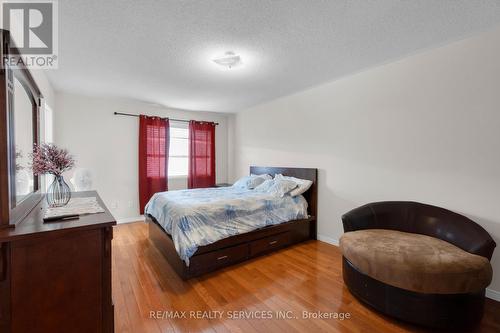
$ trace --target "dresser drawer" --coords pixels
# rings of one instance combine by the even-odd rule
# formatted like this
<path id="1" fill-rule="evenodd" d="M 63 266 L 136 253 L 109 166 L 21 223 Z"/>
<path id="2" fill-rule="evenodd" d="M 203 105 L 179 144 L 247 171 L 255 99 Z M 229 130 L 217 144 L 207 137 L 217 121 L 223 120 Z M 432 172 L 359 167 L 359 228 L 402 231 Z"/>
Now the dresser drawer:
<path id="1" fill-rule="evenodd" d="M 256 240 L 250 243 L 250 256 L 254 256 L 286 246 L 290 243 L 290 232 L 286 232 L 267 237 L 262 239 Z"/>
<path id="2" fill-rule="evenodd" d="M 193 273 L 202 270 L 209 269 L 213 269 L 243 260 L 248 257 L 248 244 L 244 244 L 230 247 L 207 253 L 195 256 L 190 259 L 190 263 L 189 270 Z"/>

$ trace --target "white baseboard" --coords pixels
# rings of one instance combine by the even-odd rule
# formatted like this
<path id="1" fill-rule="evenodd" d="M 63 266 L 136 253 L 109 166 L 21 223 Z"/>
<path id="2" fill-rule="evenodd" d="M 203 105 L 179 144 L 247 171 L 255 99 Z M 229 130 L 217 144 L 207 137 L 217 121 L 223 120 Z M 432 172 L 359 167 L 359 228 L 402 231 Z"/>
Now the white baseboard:
<path id="1" fill-rule="evenodd" d="M 493 290 L 489 289 L 486 289 L 486 297 L 496 301 L 500 302 L 500 292 L 498 291 Z"/>
<path id="2" fill-rule="evenodd" d="M 324 242 L 328 243 L 332 245 L 338 246 L 339 244 L 339 243 L 338 239 L 332 238 L 324 235 L 318 234 L 317 239 Z"/>
<path id="3" fill-rule="evenodd" d="M 117 219 L 117 224 L 131 223 L 134 222 L 142 222 L 144 221 L 144 217 L 142 214 L 141 216 L 126 218 L 121 218 Z"/>

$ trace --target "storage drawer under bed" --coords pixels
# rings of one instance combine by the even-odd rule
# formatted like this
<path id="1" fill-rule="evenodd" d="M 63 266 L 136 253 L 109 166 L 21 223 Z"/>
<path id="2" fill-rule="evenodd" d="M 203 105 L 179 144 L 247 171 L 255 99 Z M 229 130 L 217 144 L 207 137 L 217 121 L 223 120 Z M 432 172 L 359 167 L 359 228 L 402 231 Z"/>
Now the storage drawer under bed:
<path id="1" fill-rule="evenodd" d="M 263 238 L 250 242 L 250 257 L 252 257 L 281 248 L 290 244 L 290 232 L 285 232 Z"/>
<path id="2" fill-rule="evenodd" d="M 206 253 L 191 257 L 190 260 L 189 270 L 193 273 L 200 271 L 215 269 L 224 266 L 241 261 L 248 258 L 248 243 L 221 249 L 216 251 Z"/>
<path id="3" fill-rule="evenodd" d="M 290 244 L 290 232 L 285 232 L 255 240 L 249 243 L 242 244 L 194 256 L 190 260 L 189 270 L 191 274 L 196 274 L 201 271 L 214 270 L 218 268 L 242 261 L 248 258 L 258 256 L 273 251 Z"/>

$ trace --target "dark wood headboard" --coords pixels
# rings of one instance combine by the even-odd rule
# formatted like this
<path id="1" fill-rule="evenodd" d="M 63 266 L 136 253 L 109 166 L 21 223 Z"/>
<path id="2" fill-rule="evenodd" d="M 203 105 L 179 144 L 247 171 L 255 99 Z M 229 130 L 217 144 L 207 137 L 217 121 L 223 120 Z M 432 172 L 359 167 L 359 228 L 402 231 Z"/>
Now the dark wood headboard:
<path id="1" fill-rule="evenodd" d="M 289 176 L 313 181 L 312 185 L 303 195 L 308 203 L 308 209 L 310 215 L 317 218 L 317 168 L 300 168 L 278 167 L 268 167 L 250 166 L 250 174 L 268 174 L 274 177 L 277 174 L 281 174 L 285 176 Z"/>

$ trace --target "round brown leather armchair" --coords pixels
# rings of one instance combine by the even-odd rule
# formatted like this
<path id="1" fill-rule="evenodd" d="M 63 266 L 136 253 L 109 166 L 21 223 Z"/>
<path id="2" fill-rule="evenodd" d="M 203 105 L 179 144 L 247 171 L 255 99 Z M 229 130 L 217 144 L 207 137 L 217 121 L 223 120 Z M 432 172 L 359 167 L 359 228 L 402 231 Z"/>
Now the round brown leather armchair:
<path id="1" fill-rule="evenodd" d="M 458 329 L 469 328 L 480 322 L 483 312 L 485 288 L 491 282 L 492 270 L 489 261 L 496 245 L 492 238 L 481 226 L 464 216 L 442 208 L 415 202 L 404 202 L 392 201 L 371 203 L 355 209 L 345 214 L 342 218 L 345 234 L 341 237 L 340 246 L 343 256 L 343 278 L 351 293 L 363 302 L 384 313 L 402 320 L 434 328 Z"/>

